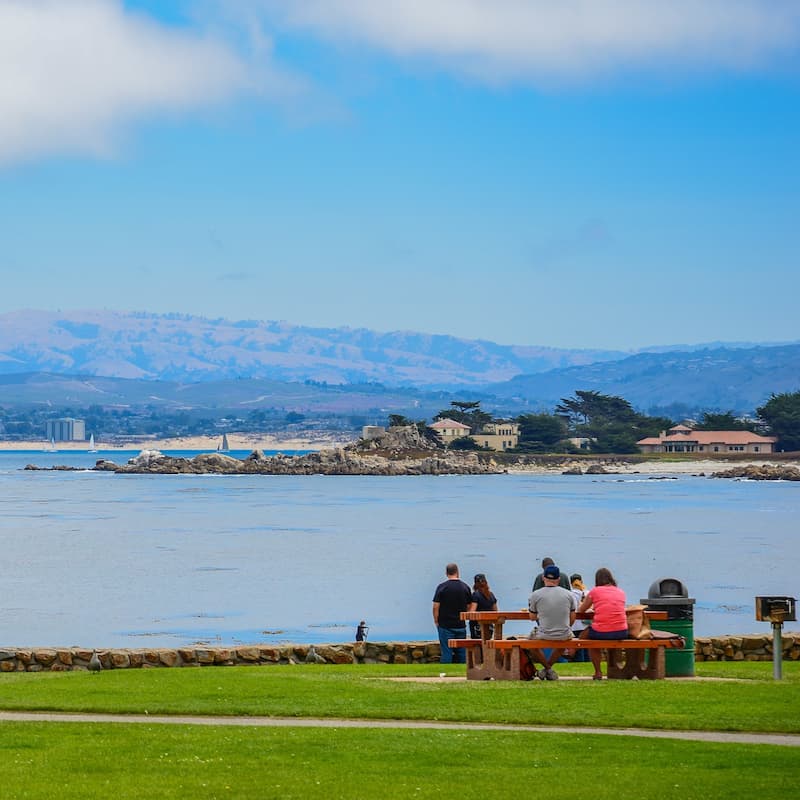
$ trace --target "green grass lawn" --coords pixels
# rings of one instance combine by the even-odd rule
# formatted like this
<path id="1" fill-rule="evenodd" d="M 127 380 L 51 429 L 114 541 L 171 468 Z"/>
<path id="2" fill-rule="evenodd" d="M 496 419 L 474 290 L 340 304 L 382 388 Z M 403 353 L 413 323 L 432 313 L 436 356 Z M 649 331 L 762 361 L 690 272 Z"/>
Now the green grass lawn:
<path id="1" fill-rule="evenodd" d="M 698 663 L 697 675 L 739 679 L 720 681 L 614 681 L 500 682 L 404 683 L 387 680 L 392 677 L 437 675 L 441 669 L 452 675 L 464 675 L 464 667 L 433 665 L 290 666 L 124 670 L 89 673 L 17 673 L 0 675 L 0 708 L 11 710 L 47 710 L 207 715 L 249 715 L 391 719 L 416 719 L 541 724 L 800 733 L 800 663 L 785 664 L 783 682 L 772 681 L 771 662 L 741 663 Z M 586 675 L 588 665 L 559 665 L 560 674 Z"/>
<path id="2" fill-rule="evenodd" d="M 0 725 L 0 783 L 5 798 L 138 798 L 186 797 L 341 798 L 440 798 L 555 795 L 560 798 L 615 800 L 622 798 L 732 798 L 752 795 L 763 800 L 791 796 L 800 782 L 800 758 L 795 748 L 760 745 L 733 745 L 586 735 L 469 731 L 239 728 L 121 724 L 7 723 Z M 515 781 L 514 788 L 500 788 L 505 781 Z"/>
<path id="3" fill-rule="evenodd" d="M 800 748 L 759 745 L 723 744 L 584 734 L 580 726 L 637 726 L 661 728 L 800 732 L 800 664 L 786 664 L 784 682 L 772 682 L 770 663 L 697 664 L 699 675 L 738 679 L 726 681 L 679 681 L 507 683 L 501 682 L 404 683 L 388 679 L 401 676 L 464 675 L 463 666 L 291 666 L 125 670 L 100 672 L 0 674 L 0 709 L 182 714 L 411 719 L 562 724 L 576 727 L 572 734 L 495 731 L 277 728 L 108 723 L 0 723 L 0 783 L 4 798 L 140 798 L 144 797 L 421 798 L 555 794 L 559 797 L 598 800 L 625 798 L 730 798 L 753 794 L 764 800 L 789 796 L 800 783 Z M 587 665 L 562 665 L 561 674 L 586 674 Z M 516 781 L 512 789 L 501 788 L 502 781 Z"/>

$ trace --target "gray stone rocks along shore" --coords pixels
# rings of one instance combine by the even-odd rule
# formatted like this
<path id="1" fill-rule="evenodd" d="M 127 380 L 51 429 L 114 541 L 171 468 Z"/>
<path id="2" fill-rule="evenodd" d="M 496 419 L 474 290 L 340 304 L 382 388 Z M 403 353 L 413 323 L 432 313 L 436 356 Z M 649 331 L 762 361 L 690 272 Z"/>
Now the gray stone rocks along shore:
<path id="1" fill-rule="evenodd" d="M 166 456 L 157 451 L 144 451 L 124 465 L 102 460 L 97 462 L 94 470 L 128 474 L 250 474 L 277 475 L 374 475 L 384 476 L 500 473 L 504 471 L 490 462 L 483 462 L 474 454 L 441 454 L 391 459 L 378 455 L 363 455 L 343 449 L 321 451 L 301 456 L 267 456 L 256 450 L 242 461 L 222 454 L 201 454 L 190 459 Z"/>
<path id="2" fill-rule="evenodd" d="M 800 481 L 800 469 L 790 465 L 772 465 L 768 464 L 756 465 L 751 464 L 712 473 L 713 478 L 735 478 L 751 480 L 775 480 Z"/>

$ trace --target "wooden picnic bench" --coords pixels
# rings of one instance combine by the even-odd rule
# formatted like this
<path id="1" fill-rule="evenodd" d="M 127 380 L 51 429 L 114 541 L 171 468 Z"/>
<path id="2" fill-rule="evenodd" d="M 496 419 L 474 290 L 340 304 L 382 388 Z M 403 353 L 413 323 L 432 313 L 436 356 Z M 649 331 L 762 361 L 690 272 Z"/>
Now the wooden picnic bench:
<path id="1" fill-rule="evenodd" d="M 449 647 L 465 647 L 467 656 L 467 680 L 524 680 L 531 670 L 525 668 L 530 661 L 527 651 L 555 648 L 604 650 L 608 667 L 607 676 L 613 679 L 663 679 L 665 675 L 665 648 L 684 646 L 681 637 L 613 640 L 576 639 L 556 640 L 521 638 L 503 639 L 503 624 L 509 620 L 530 620 L 529 611 L 497 612 L 462 612 L 462 619 L 481 623 L 481 639 L 450 639 Z M 648 620 L 663 620 L 668 617 L 665 611 L 644 611 Z M 592 619 L 592 612 L 577 615 L 583 619 Z M 493 634 L 488 635 L 493 625 Z"/>

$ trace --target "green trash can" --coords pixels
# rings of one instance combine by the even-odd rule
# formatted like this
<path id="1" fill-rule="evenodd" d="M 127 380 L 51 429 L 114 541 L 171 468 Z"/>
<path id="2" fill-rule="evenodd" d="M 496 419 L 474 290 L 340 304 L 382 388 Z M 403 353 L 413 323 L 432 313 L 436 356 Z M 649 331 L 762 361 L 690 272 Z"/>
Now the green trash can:
<path id="1" fill-rule="evenodd" d="M 687 589 L 680 580 L 673 578 L 663 578 L 651 583 L 647 598 L 640 601 L 651 611 L 667 611 L 668 619 L 664 621 L 651 620 L 650 624 L 652 629 L 674 633 L 683 637 L 685 641 L 684 648 L 668 648 L 665 653 L 665 673 L 667 677 L 693 677 L 695 673 L 695 654 L 693 624 L 693 612 L 694 598 L 689 598 Z"/>

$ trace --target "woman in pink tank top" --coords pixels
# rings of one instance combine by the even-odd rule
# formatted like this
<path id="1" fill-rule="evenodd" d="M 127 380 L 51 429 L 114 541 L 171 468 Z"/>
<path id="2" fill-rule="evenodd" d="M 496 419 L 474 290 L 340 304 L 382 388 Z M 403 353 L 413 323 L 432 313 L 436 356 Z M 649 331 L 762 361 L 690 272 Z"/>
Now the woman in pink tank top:
<path id="1" fill-rule="evenodd" d="M 595 578 L 595 587 L 589 591 L 579 607 L 578 612 L 585 612 L 593 608 L 594 615 L 589 627 L 581 634 L 581 638 L 605 640 L 620 640 L 628 637 L 627 617 L 625 612 L 626 604 L 625 593 L 618 587 L 610 570 L 604 567 L 597 570 Z M 592 649 L 589 653 L 594 667 L 594 680 L 602 680 L 601 661 L 601 651 Z"/>

